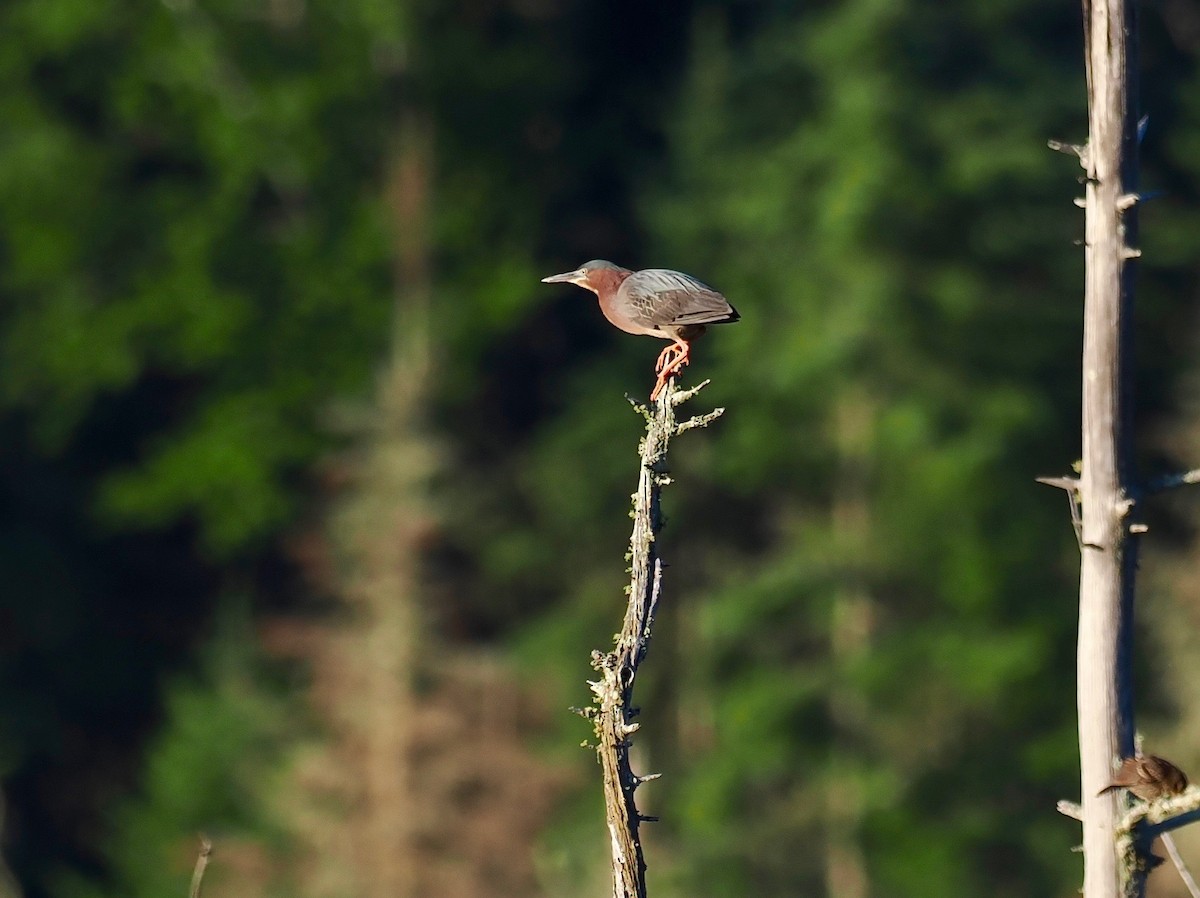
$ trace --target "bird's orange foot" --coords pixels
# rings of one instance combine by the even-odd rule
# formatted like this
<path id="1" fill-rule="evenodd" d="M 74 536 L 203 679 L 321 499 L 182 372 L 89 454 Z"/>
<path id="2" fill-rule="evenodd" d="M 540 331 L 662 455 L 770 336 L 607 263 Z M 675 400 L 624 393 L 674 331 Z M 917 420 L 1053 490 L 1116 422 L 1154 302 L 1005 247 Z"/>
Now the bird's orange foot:
<path id="1" fill-rule="evenodd" d="M 665 387 L 668 381 L 690 363 L 690 344 L 682 344 L 682 348 L 678 344 L 673 344 L 660 354 L 659 360 L 656 366 L 657 380 L 649 401 L 655 401 Z M 668 351 L 675 350 L 675 354 L 667 360 Z"/>
<path id="2" fill-rule="evenodd" d="M 675 358 L 681 351 L 678 344 L 671 343 L 662 350 L 656 362 L 655 370 L 656 374 L 662 372 L 670 366 L 674 364 Z"/>
<path id="3" fill-rule="evenodd" d="M 670 344 L 660 352 L 655 368 L 656 373 L 661 373 L 665 371 L 677 371 L 682 367 L 687 364 L 690 359 L 690 343 L 679 342 Z"/>
<path id="4" fill-rule="evenodd" d="M 674 357 L 663 367 L 659 373 L 665 378 L 676 374 L 690 363 L 690 344 L 683 344 Z"/>

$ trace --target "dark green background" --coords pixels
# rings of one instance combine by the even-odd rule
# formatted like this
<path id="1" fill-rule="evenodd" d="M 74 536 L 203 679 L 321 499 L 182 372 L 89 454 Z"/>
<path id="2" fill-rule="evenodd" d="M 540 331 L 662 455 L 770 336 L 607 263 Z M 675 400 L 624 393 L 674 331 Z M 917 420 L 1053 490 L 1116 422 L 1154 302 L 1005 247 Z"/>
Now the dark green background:
<path id="1" fill-rule="evenodd" d="M 669 594 L 649 672 L 645 744 L 665 777 L 655 788 L 658 895 L 824 895 L 824 838 L 859 846 L 875 896 L 1070 895 L 1079 878 L 1073 825 L 1052 813 L 1056 798 L 1075 795 L 1073 632 L 1076 554 L 1061 495 L 1033 485 L 1034 475 L 1065 473 L 1077 455 L 1082 260 L 1077 161 L 1046 150 L 1046 138 L 1084 139 L 1086 123 L 1079 6 L 1018 0 L 848 0 L 818 3 L 326 0 L 13 0 L 0 9 L 0 764 L 6 801 L 4 855 L 29 896 L 160 896 L 144 836 L 217 827 L 284 842 L 240 771 L 270 769 L 302 735 L 304 673 L 262 657 L 255 621 L 309 613 L 327 599 L 300 574 L 291 541 L 327 512 L 321 467 L 363 438 L 330 425 L 330 408 L 369 404 L 390 346 L 397 292 L 385 186 L 390 157 L 419 120 L 431 145 L 429 321 L 434 372 L 417 415 L 438 467 L 425 486 L 439 524 L 428 542 L 423 639 L 465 651 L 505 652 L 554 710 L 583 700 L 587 653 L 616 629 L 639 423 L 621 396 L 647 391 L 658 343 L 610 330 L 585 293 L 537 281 L 592 258 L 686 270 L 725 292 L 743 316 L 698 344 L 690 376 L 714 378 L 703 399 L 729 408 L 722 422 L 679 443 L 668 507 Z M 1176 3 L 1143 9 L 1144 186 L 1164 195 L 1144 208 L 1138 321 L 1140 460 L 1148 471 L 1167 464 L 1163 422 L 1185 422 L 1195 319 L 1200 108 L 1196 29 Z M 580 767 L 586 788 L 562 797 L 541 850 L 591 858 L 604 844 L 583 723 L 555 710 L 538 749 Z M 228 668 L 244 671 L 237 702 L 220 685 Z M 854 808 L 848 823 L 828 819 L 837 794 Z M 1178 516 L 1156 523 L 1155 535 L 1187 532 Z"/>

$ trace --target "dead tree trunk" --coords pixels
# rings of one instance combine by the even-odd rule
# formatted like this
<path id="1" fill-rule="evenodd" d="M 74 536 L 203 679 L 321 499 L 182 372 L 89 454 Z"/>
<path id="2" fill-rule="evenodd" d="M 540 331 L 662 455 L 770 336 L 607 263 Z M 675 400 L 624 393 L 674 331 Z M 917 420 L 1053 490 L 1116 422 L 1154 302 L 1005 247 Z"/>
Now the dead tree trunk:
<path id="1" fill-rule="evenodd" d="M 1133 714 L 1130 666 L 1136 541 L 1131 516 L 1137 495 L 1130 464 L 1131 418 L 1129 404 L 1132 382 L 1129 357 L 1136 234 L 1137 193 L 1136 35 L 1133 0 L 1083 0 L 1090 139 L 1085 147 L 1074 147 L 1085 171 L 1086 261 L 1082 392 L 1082 465 L 1079 479 L 1061 479 L 1079 513 L 1076 523 L 1081 553 L 1080 597 L 1077 676 L 1081 776 L 1085 898 L 1108 898 L 1137 893 L 1145 879 L 1124 868 L 1116 845 L 1121 795 L 1101 794 L 1120 758 L 1133 755 Z"/>
<path id="2" fill-rule="evenodd" d="M 1131 880 L 1120 864 L 1115 836 L 1120 811 L 1117 794 L 1100 795 L 1120 758 L 1134 753 L 1131 654 L 1136 545 L 1129 532 L 1134 496 L 1130 458 L 1130 340 L 1136 231 L 1137 118 L 1134 93 L 1136 56 L 1133 0 L 1084 0 L 1089 103 L 1089 143 L 1082 159 L 1086 165 L 1086 261 L 1083 368 L 1083 450 L 1080 490 L 1082 506 L 1080 604 L 1078 659 L 1078 700 L 1083 806 L 1084 898 L 1116 898 Z"/>
<path id="3" fill-rule="evenodd" d="M 640 814 L 634 796 L 636 788 L 659 775 L 634 775 L 630 762 L 630 737 L 639 727 L 633 693 L 637 670 L 648 652 L 655 612 L 661 594 L 662 568 L 656 541 L 663 524 L 660 503 L 661 487 L 670 482 L 666 462 L 670 440 L 688 430 L 705 426 L 725 412 L 722 407 L 679 424 L 674 413 L 677 406 L 696 395 L 708 382 L 686 391 L 677 391 L 673 379 L 652 408 L 634 405 L 646 418 L 646 432 L 639 449 L 641 458 L 638 488 L 633 497 L 633 529 L 629 555 L 631 580 L 625 617 L 612 652 L 593 651 L 592 666 L 601 675 L 590 685 L 596 704 L 581 712 L 594 722 L 597 755 L 602 768 L 607 827 L 611 853 L 614 898 L 646 898 L 644 858 L 639 833 L 640 822 L 651 819 Z"/>

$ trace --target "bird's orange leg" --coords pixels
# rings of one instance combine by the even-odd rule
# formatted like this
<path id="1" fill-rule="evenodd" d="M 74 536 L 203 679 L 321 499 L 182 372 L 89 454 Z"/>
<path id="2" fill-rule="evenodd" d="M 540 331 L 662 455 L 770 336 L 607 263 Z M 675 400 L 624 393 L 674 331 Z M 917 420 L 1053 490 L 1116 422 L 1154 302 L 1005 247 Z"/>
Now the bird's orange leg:
<path id="1" fill-rule="evenodd" d="M 674 362 L 673 355 L 679 353 L 679 346 L 675 343 L 670 343 L 660 353 L 656 362 L 655 370 L 656 374 L 662 372 L 670 364 Z"/>
<path id="2" fill-rule="evenodd" d="M 677 349 L 677 353 L 673 359 L 665 366 L 662 373 L 669 375 L 677 373 L 684 367 L 690 363 L 690 342 L 679 341 L 672 347 Z"/>
<path id="3" fill-rule="evenodd" d="M 651 402 L 656 400 L 670 379 L 690 362 L 690 344 L 684 341 L 677 341 L 664 349 L 660 355 L 656 366 L 657 378 L 656 383 L 650 397 Z"/>
<path id="4" fill-rule="evenodd" d="M 662 374 L 660 374 L 650 396 L 650 401 L 655 402 L 662 391 L 665 387 L 668 379 L 664 378 Z"/>

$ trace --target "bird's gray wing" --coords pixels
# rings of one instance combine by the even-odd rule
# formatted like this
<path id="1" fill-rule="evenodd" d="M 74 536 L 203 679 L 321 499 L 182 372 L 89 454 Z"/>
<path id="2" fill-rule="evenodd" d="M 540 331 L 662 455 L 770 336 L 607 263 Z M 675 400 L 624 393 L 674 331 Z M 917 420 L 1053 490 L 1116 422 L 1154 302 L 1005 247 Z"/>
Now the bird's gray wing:
<path id="1" fill-rule="evenodd" d="M 625 280 L 620 288 L 629 316 L 640 325 L 651 328 L 669 325 L 682 326 L 737 321 L 739 315 L 721 294 L 691 276 L 670 269 L 646 269 L 635 273 Z"/>

